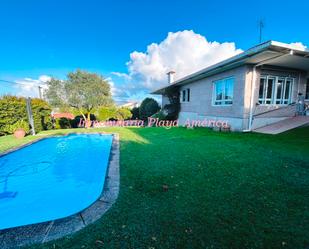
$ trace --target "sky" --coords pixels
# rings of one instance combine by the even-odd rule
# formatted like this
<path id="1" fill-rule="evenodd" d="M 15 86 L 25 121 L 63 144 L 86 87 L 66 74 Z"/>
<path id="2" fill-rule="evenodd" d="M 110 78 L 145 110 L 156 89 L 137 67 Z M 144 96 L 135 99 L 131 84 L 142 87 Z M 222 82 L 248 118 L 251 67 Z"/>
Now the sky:
<path id="1" fill-rule="evenodd" d="M 309 35 L 307 31 L 309 23 L 309 16 L 303 10 L 309 9 L 309 1 L 293 1 L 293 4 L 286 4 L 282 1 L 234 1 L 182 0 L 172 1 L 154 0 L 102 0 L 73 1 L 37 0 L 20 1 L 14 0 L 1 0 L 0 5 L 0 79 L 20 83 L 19 85 L 0 81 L 0 94 L 15 94 L 27 96 L 36 96 L 38 91 L 36 90 L 37 84 L 43 84 L 52 77 L 65 79 L 67 73 L 79 69 L 99 73 L 109 80 L 115 100 L 129 101 L 142 99 L 153 90 L 166 84 L 166 73 L 170 70 L 176 71 L 176 79 L 232 56 L 259 43 L 259 34 L 258 21 L 262 19 L 265 23 L 262 40 L 275 40 L 287 43 L 299 42 L 304 46 L 309 46 Z"/>

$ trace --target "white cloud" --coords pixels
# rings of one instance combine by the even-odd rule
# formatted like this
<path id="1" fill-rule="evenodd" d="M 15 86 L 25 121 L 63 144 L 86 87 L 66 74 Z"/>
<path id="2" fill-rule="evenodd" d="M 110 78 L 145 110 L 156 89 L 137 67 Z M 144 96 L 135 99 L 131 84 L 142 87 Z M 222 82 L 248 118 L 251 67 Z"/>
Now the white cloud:
<path id="1" fill-rule="evenodd" d="M 299 42 L 293 42 L 295 43 L 291 43 L 289 44 L 297 49 L 303 50 L 307 49 L 307 45 L 306 47 L 303 43 Z"/>
<path id="2" fill-rule="evenodd" d="M 39 77 L 39 81 L 42 82 L 46 83 L 47 82 L 51 80 L 51 77 L 46 75 L 42 75 Z"/>
<path id="3" fill-rule="evenodd" d="M 127 74 L 115 72 L 111 73 L 114 75 L 120 77 L 125 81 L 118 93 L 130 98 L 131 96 L 144 94 L 150 91 L 161 87 L 167 84 L 167 78 L 166 73 L 171 70 L 176 71 L 175 79 L 178 79 L 189 74 L 197 71 L 240 53 L 242 50 L 236 48 L 235 44 L 231 42 L 226 42 L 222 43 L 216 42 L 209 42 L 205 37 L 190 30 L 183 30 L 185 31 L 174 32 L 176 33 L 170 32 L 164 40 L 158 44 L 157 43 L 153 43 L 148 46 L 146 52 L 141 52 L 135 51 L 130 54 L 130 60 L 127 64 L 128 70 Z"/>
<path id="4" fill-rule="evenodd" d="M 124 73 L 117 72 L 113 72 L 110 74 L 120 77 L 122 77 L 127 80 L 130 80 L 131 78 L 128 74 Z"/>
<path id="5" fill-rule="evenodd" d="M 39 88 L 37 87 L 42 86 L 40 87 L 45 88 L 47 87 L 46 84 L 51 78 L 52 77 L 46 75 L 42 75 L 37 78 L 39 79 L 26 78 L 19 80 L 14 81 L 18 84 L 15 85 L 16 93 L 16 95 L 20 96 L 29 97 L 39 97 Z"/>

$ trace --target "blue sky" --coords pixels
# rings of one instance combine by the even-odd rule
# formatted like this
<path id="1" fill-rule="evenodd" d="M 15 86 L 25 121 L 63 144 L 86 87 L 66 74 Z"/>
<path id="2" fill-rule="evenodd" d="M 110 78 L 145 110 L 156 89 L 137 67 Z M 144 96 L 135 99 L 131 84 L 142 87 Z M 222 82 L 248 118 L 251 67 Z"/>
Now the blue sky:
<path id="1" fill-rule="evenodd" d="M 123 92 L 126 88 L 125 84 L 134 85 L 136 81 L 125 77 L 116 77 L 112 72 L 130 73 L 126 62 L 130 61 L 130 54 L 135 51 L 146 52 L 147 46 L 153 43 L 159 43 L 166 39 L 168 32 L 176 32 L 186 30 L 191 30 L 204 37 L 209 41 L 226 42 L 234 42 L 237 48 L 246 49 L 258 43 L 258 19 L 263 18 L 265 22 L 263 40 L 276 40 L 288 43 L 293 42 L 300 42 L 309 46 L 309 36 L 307 30 L 309 23 L 309 16 L 303 10 L 309 9 L 309 1 L 295 1 L 291 4 L 275 1 L 210 1 L 184 0 L 172 1 L 157 0 L 153 1 L 132 0 L 96 1 L 92 0 L 82 1 L 56 1 L 52 0 L 24 1 L 6 0 L 0 2 L 0 80 L 20 81 L 26 78 L 37 79 L 42 75 L 64 78 L 67 73 L 78 68 L 97 72 L 112 79 L 115 87 L 121 86 Z M 15 92 L 8 85 L 0 82 L 0 92 Z M 137 94 L 146 93 L 149 88 L 137 87 L 141 91 Z"/>

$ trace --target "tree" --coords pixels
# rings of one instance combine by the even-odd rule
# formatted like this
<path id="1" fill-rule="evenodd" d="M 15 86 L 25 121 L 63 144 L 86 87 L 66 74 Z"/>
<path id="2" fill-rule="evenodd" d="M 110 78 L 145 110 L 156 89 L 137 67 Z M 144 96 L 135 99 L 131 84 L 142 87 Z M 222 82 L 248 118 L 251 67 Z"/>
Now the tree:
<path id="1" fill-rule="evenodd" d="M 75 108 L 88 123 L 90 122 L 90 115 L 91 111 L 100 106 L 105 106 L 111 104 L 112 102 L 110 86 L 107 80 L 101 76 L 96 74 L 84 71 L 78 70 L 75 72 L 69 73 L 66 80 L 51 79 L 48 83 L 48 89 L 45 94 L 48 101 L 53 107 L 58 107 L 62 108 L 66 107 L 70 108 Z"/>
<path id="2" fill-rule="evenodd" d="M 157 101 L 152 98 L 147 98 L 142 101 L 142 102 L 139 109 L 139 115 L 142 120 L 147 120 L 147 118 L 152 116 L 153 114 L 157 113 L 160 109 L 160 107 Z"/>
<path id="3" fill-rule="evenodd" d="M 131 111 L 132 115 L 132 119 L 139 119 L 139 107 L 133 107 Z"/>

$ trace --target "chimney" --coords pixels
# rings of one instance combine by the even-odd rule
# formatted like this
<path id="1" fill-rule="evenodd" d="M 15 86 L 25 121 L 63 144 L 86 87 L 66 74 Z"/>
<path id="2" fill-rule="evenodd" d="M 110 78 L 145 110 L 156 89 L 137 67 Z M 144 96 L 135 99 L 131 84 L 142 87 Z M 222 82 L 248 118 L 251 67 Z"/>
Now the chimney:
<path id="1" fill-rule="evenodd" d="M 174 71 L 170 71 L 167 73 L 168 77 L 168 83 L 171 84 L 174 82 L 174 76 L 175 72 Z"/>

